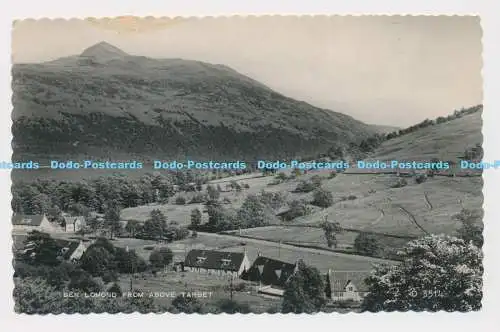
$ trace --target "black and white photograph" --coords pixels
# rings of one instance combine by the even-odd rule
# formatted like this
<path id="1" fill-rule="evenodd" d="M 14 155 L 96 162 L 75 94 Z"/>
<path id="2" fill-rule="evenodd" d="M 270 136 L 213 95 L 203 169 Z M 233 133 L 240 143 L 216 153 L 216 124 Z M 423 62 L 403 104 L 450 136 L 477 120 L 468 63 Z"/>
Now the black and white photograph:
<path id="1" fill-rule="evenodd" d="M 12 161 L 2 161 L 1 168 L 11 170 L 14 310 L 18 314 L 145 313 L 235 314 L 260 313 L 278 314 L 417 311 L 473 312 L 483 308 L 483 172 L 500 168 L 500 161 L 483 159 L 482 31 L 479 16 L 373 16 L 289 16 L 163 17 L 120 16 L 107 18 L 16 20 L 12 29 Z"/>

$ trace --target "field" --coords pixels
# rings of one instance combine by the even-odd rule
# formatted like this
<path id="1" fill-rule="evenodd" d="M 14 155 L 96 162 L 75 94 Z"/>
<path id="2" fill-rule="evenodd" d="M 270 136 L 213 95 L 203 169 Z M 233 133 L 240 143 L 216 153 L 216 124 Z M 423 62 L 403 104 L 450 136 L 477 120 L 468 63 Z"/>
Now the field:
<path id="1" fill-rule="evenodd" d="M 209 306 L 215 306 L 218 301 L 230 298 L 229 283 L 229 279 L 222 277 L 216 277 L 212 275 L 205 275 L 192 272 L 185 272 L 181 273 L 173 272 L 163 272 L 156 276 L 146 275 L 140 275 L 133 277 L 132 281 L 133 289 L 139 289 L 144 292 L 145 297 L 149 296 L 150 292 L 165 293 L 154 297 L 156 302 L 163 305 L 169 306 L 175 296 L 183 292 L 205 292 L 206 298 L 199 298 L 199 301 Z M 262 296 L 257 294 L 256 286 L 252 283 L 241 280 L 236 280 L 233 285 L 245 285 L 242 291 L 233 291 L 233 299 L 241 303 L 245 303 L 249 305 L 253 312 L 264 312 L 270 308 L 275 308 L 280 306 L 281 302 L 281 298 L 271 298 Z M 122 276 L 119 282 L 120 287 L 124 292 L 130 289 L 131 276 Z"/>
<path id="2" fill-rule="evenodd" d="M 318 224 L 326 217 L 330 220 L 337 221 L 344 227 L 359 230 L 379 232 L 396 235 L 413 236 L 419 236 L 424 234 L 421 228 L 432 233 L 453 233 L 461 225 L 452 217 L 463 208 L 482 208 L 482 196 L 481 192 L 482 178 L 453 178 L 441 177 L 431 179 L 421 185 L 411 185 L 401 188 L 392 188 L 350 201 L 341 202 L 319 212 L 296 220 L 295 223 Z"/>

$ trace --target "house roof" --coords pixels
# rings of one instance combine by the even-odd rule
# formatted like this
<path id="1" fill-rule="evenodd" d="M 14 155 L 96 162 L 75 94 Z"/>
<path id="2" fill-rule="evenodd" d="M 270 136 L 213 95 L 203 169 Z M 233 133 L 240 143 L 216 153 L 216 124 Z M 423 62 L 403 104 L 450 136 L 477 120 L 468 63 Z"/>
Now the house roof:
<path id="1" fill-rule="evenodd" d="M 251 281 L 260 282 L 266 285 L 271 285 L 279 287 L 283 287 L 295 270 L 296 266 L 295 264 L 285 262 L 262 256 L 258 256 L 248 271 L 242 274 L 242 279 Z"/>
<path id="2" fill-rule="evenodd" d="M 17 225 L 36 226 L 40 226 L 45 215 L 25 215 L 17 214 L 12 217 L 12 221 L 13 225 Z"/>
<path id="3" fill-rule="evenodd" d="M 344 292 L 347 285 L 351 283 L 356 287 L 357 291 L 362 292 L 367 292 L 368 288 L 364 280 L 370 275 L 370 271 L 329 271 L 330 285 L 332 292 Z"/>
<path id="4" fill-rule="evenodd" d="M 63 240 L 59 239 L 55 240 L 58 245 L 62 247 L 61 252 L 63 258 L 66 259 L 70 259 L 70 258 L 80 245 L 80 242 Z M 83 255 L 83 250 L 82 253 Z"/>
<path id="5" fill-rule="evenodd" d="M 220 251 L 192 249 L 187 255 L 185 259 L 184 265 L 187 267 L 196 267 L 208 269 L 235 271 L 239 270 L 246 254 L 242 253 L 226 252 Z"/>

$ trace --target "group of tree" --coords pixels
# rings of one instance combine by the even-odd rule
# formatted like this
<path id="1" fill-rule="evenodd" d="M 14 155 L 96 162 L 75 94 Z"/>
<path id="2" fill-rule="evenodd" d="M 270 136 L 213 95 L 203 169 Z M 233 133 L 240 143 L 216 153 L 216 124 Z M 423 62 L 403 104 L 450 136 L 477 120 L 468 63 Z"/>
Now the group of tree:
<path id="1" fill-rule="evenodd" d="M 265 226 L 270 224 L 277 223 L 276 211 L 285 204 L 286 199 L 284 194 L 263 191 L 258 194 L 251 194 L 247 196 L 239 209 L 235 209 L 223 206 L 219 201 L 210 201 L 206 204 L 206 208 L 208 216 L 208 223 L 202 224 L 201 210 L 197 209 L 192 210 L 191 215 L 191 223 L 190 228 L 194 230 L 211 232 L 215 232 L 239 229 Z"/>
<path id="2" fill-rule="evenodd" d="M 158 209 L 151 210 L 150 216 L 143 224 L 135 220 L 131 220 L 127 221 L 127 225 L 125 227 L 131 237 L 148 240 L 154 240 L 158 242 L 168 242 L 185 239 L 189 236 L 189 230 L 185 227 L 179 225 L 175 222 L 170 222 L 169 224 L 167 217 Z"/>
<path id="3" fill-rule="evenodd" d="M 425 310 L 436 311 L 466 311 L 477 310 L 481 309 L 483 267 L 481 250 L 471 241 L 445 235 L 430 235 L 410 242 L 399 253 L 401 263 L 392 265 L 378 265 L 371 274 L 364 281 L 369 289 L 361 305 L 361 311 L 421 311 Z M 322 276 L 318 270 L 299 261 L 295 272 L 286 284 L 282 305 L 282 313 L 311 313 L 323 311 L 327 303 L 328 293 L 332 292 L 329 277 Z"/>
<path id="4" fill-rule="evenodd" d="M 415 131 L 419 129 L 428 127 L 433 125 L 438 124 L 444 123 L 455 119 L 460 118 L 468 114 L 472 114 L 476 112 L 482 111 L 483 106 L 482 104 L 467 108 L 463 108 L 460 110 L 455 110 L 453 114 L 445 117 L 439 117 L 434 120 L 427 119 L 415 125 L 411 126 L 407 128 L 392 132 L 386 135 L 385 139 L 387 140 L 395 138 Z"/>
<path id="5" fill-rule="evenodd" d="M 318 189 L 321 185 L 323 179 L 318 175 L 314 175 L 308 180 L 301 180 L 297 185 L 294 191 L 294 192 L 301 193 L 305 193 L 313 191 L 316 189 Z"/>
<path id="6" fill-rule="evenodd" d="M 134 207 L 156 202 L 164 202 L 174 195 L 176 191 L 187 191 L 190 184 L 195 184 L 195 188 L 201 189 L 201 184 L 208 181 L 206 174 L 189 171 L 175 171 L 162 173 L 146 174 L 138 178 L 116 175 L 72 182 L 49 179 L 39 179 L 30 182 L 18 181 L 13 183 L 12 193 L 13 197 L 12 202 L 13 209 L 16 213 L 31 214 L 49 214 L 57 216 L 57 211 L 70 212 L 75 209 L 82 214 L 86 211 L 104 212 L 109 202 L 114 202 L 114 204 L 123 208 Z"/>
<path id="7" fill-rule="evenodd" d="M 325 189 L 320 187 L 321 188 L 316 189 L 313 194 L 313 199 L 312 204 L 323 208 L 327 208 L 331 206 L 334 202 L 333 194 L 329 191 Z"/>
<path id="8" fill-rule="evenodd" d="M 327 246 L 330 248 L 334 247 L 336 248 L 338 244 L 337 235 L 343 232 L 343 228 L 341 227 L 340 223 L 336 222 L 331 222 L 327 220 L 327 218 L 325 218 L 325 219 L 321 224 L 321 228 L 323 229 L 325 238 L 327 243 Z"/>

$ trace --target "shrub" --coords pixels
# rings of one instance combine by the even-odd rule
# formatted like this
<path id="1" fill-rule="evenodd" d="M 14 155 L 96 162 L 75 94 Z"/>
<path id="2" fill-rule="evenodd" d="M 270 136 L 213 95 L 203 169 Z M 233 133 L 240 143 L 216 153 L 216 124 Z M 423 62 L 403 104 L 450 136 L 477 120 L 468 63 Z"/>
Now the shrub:
<path id="1" fill-rule="evenodd" d="M 175 236 L 174 240 L 180 240 L 184 239 L 188 237 L 190 233 L 188 229 L 184 227 L 177 227 L 175 231 Z"/>
<path id="2" fill-rule="evenodd" d="M 408 184 L 406 179 L 402 178 L 398 178 L 397 182 L 390 187 L 393 188 L 400 188 L 404 187 Z"/>
<path id="3" fill-rule="evenodd" d="M 319 184 L 311 181 L 307 181 L 303 180 L 299 182 L 295 190 L 295 192 L 310 192 L 314 190 L 319 187 Z"/>
<path id="4" fill-rule="evenodd" d="M 102 277 L 103 282 L 108 283 L 114 281 L 116 281 L 118 278 L 118 274 L 114 271 L 105 271 L 102 276 L 101 279 Z"/>
<path id="5" fill-rule="evenodd" d="M 73 276 L 70 281 L 68 287 L 69 290 L 73 290 L 85 292 L 89 293 L 92 292 L 97 292 L 101 290 L 99 283 L 98 283 L 92 278 L 90 274 L 86 273 L 81 273 Z"/>
<path id="6" fill-rule="evenodd" d="M 158 268 L 163 268 L 171 263 L 173 259 L 173 255 L 172 251 L 168 248 L 167 247 L 163 247 L 153 251 L 150 255 L 149 260 L 152 266 Z"/>
<path id="7" fill-rule="evenodd" d="M 378 241 L 375 236 L 365 233 L 360 233 L 356 238 L 354 242 L 354 247 L 355 251 L 363 255 L 374 256 L 378 255 L 381 249 Z"/>
<path id="8" fill-rule="evenodd" d="M 251 309 L 247 303 L 240 303 L 233 300 L 227 299 L 222 299 L 224 300 L 220 300 L 217 304 L 218 308 L 221 312 L 230 314 L 241 313 L 250 313 Z"/>
<path id="9" fill-rule="evenodd" d="M 122 296 L 122 292 L 120 286 L 116 283 L 114 283 L 108 290 L 109 293 L 113 293 L 120 297 Z"/>
<path id="10" fill-rule="evenodd" d="M 313 201 L 312 205 L 313 204 L 320 207 L 326 208 L 332 205 L 333 203 L 333 197 L 332 193 L 324 189 L 320 188 L 314 192 L 313 198 L 314 197 Z"/>
<path id="11" fill-rule="evenodd" d="M 242 292 L 243 291 L 246 289 L 246 284 L 242 282 L 240 283 L 235 284 L 233 289 L 236 291 Z"/>
<path id="12" fill-rule="evenodd" d="M 424 174 L 419 174 L 415 179 L 416 183 L 419 184 L 420 184 L 426 181 L 427 180 L 427 176 Z"/>
<path id="13" fill-rule="evenodd" d="M 206 195 L 205 195 L 201 193 L 198 193 L 194 195 L 190 201 L 190 204 L 203 203 L 207 200 Z M 177 204 L 181 205 L 181 203 L 179 203 Z"/>
<path id="14" fill-rule="evenodd" d="M 185 197 L 181 196 L 177 196 L 176 200 L 175 201 L 176 204 L 179 205 L 184 205 L 186 204 L 186 200 Z"/>
<path id="15" fill-rule="evenodd" d="M 285 221 L 289 221 L 296 218 L 305 216 L 312 212 L 309 206 L 307 206 L 307 202 L 303 200 L 294 200 L 289 203 L 288 202 L 289 209 L 282 217 Z"/>
<path id="16" fill-rule="evenodd" d="M 202 303 L 200 303 L 198 299 L 194 297 L 189 297 L 182 295 L 178 295 L 172 302 L 173 307 L 178 311 L 184 313 L 198 313 L 202 311 L 203 307 Z"/>
<path id="17" fill-rule="evenodd" d="M 357 196 L 353 195 L 349 195 L 347 198 L 347 200 L 353 200 L 357 199 Z"/>
<path id="18" fill-rule="evenodd" d="M 277 174 L 279 175 L 276 175 L 275 179 L 281 182 L 282 181 L 288 180 L 287 179 L 287 177 L 285 173 L 281 172 L 279 173 Z"/>

